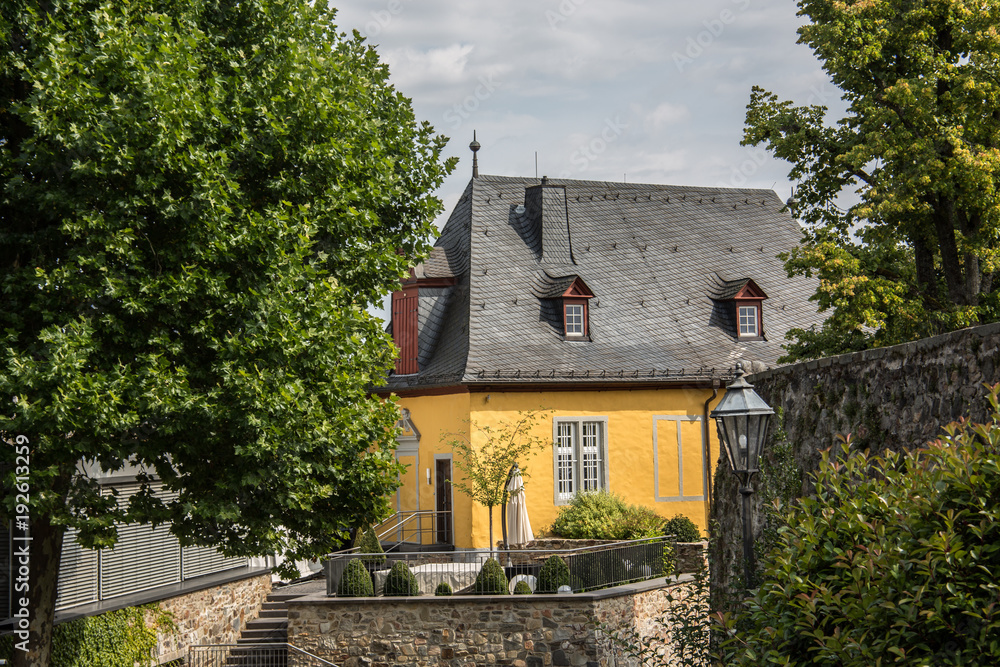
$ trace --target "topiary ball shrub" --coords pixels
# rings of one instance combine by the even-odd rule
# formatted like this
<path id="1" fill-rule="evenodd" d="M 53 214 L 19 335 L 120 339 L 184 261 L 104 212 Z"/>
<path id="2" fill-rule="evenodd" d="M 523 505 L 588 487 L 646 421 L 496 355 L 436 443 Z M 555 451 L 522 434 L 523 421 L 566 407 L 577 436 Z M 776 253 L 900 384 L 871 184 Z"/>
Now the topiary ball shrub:
<path id="1" fill-rule="evenodd" d="M 539 571 L 538 582 L 536 588 L 536 592 L 541 593 L 553 593 L 557 592 L 558 588 L 563 585 L 569 585 L 570 579 L 570 574 L 568 566 L 562 558 L 554 554 L 548 558 Z"/>
<path id="2" fill-rule="evenodd" d="M 676 542 L 688 543 L 693 542 L 699 542 L 703 540 L 703 536 L 695 523 L 689 518 L 683 515 L 678 514 L 666 522 L 663 528 L 663 534 L 667 536 L 672 536 Z"/>
<path id="3" fill-rule="evenodd" d="M 386 557 L 379 541 L 373 527 L 369 527 L 364 531 L 359 531 L 356 537 L 354 546 L 358 549 L 358 553 L 366 555 L 362 560 L 370 566 L 376 566 L 386 562 Z"/>
<path id="4" fill-rule="evenodd" d="M 405 562 L 401 561 L 396 561 L 392 566 L 387 576 L 383 592 L 384 596 L 414 596 L 419 595 L 419 587 L 415 576 L 410 570 Z"/>
<path id="5" fill-rule="evenodd" d="M 343 573 L 339 582 L 337 592 L 338 596 L 343 597 L 374 597 L 374 589 L 371 576 L 364 564 L 360 559 L 352 559 L 348 564 Z"/>
<path id="6" fill-rule="evenodd" d="M 508 581 L 502 567 L 496 559 L 490 558 L 485 562 L 476 579 L 473 592 L 476 594 L 491 595 L 504 595 L 509 594 L 508 585 Z"/>
<path id="7" fill-rule="evenodd" d="M 436 588 L 435 592 L 435 596 L 449 596 L 453 595 L 453 591 L 451 585 L 447 582 L 440 582 Z"/>
<path id="8" fill-rule="evenodd" d="M 518 595 L 526 595 L 533 594 L 530 585 L 524 580 L 517 582 L 514 589 L 513 594 Z"/>

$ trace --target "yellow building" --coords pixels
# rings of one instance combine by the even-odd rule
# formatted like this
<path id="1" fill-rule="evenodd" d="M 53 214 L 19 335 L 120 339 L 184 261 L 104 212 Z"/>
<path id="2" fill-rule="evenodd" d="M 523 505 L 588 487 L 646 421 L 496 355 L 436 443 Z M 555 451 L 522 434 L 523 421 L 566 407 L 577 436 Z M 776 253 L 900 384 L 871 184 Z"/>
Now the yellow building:
<path id="1" fill-rule="evenodd" d="M 461 478 L 448 443 L 451 434 L 466 433 L 475 446 L 483 437 L 477 427 L 515 420 L 520 410 L 550 410 L 536 432 L 552 445 L 521 465 L 527 468 L 526 497 L 535 533 L 552 524 L 561 506 L 582 490 L 607 489 L 668 518 L 682 513 L 706 529 L 711 476 L 720 453 L 715 427 L 707 417 L 739 360 L 755 370 L 776 364 L 786 329 L 813 325 L 820 320 L 807 298 L 815 291 L 815 281 L 787 277 L 776 254 L 797 244 L 801 232 L 772 191 L 723 189 L 483 176 L 474 175 L 428 258 L 392 298 L 392 334 L 401 355 L 381 394 L 398 396 L 403 430 L 396 455 L 407 467 L 397 499 L 398 518 L 439 519 L 421 540 L 477 549 L 488 546 L 488 512 L 451 488 L 447 480 Z M 495 537 L 499 540 L 499 512 L 494 513 Z"/>

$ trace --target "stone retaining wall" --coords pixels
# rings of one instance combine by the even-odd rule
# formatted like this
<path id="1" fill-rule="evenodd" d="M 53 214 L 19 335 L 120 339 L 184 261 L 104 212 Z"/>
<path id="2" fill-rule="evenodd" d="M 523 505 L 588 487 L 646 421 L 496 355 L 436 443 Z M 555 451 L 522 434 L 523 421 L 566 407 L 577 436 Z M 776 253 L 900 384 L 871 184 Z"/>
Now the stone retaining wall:
<path id="1" fill-rule="evenodd" d="M 406 598 L 335 598 L 312 596 L 289 601 L 289 643 L 345 667 L 406 664 L 459 666 L 484 664 L 520 667 L 574 666 L 599 667 L 634 667 L 639 663 L 624 656 L 622 650 L 608 637 L 608 630 L 640 634 L 655 641 L 664 639 L 665 629 L 659 618 L 669 607 L 667 597 L 671 593 L 680 598 L 687 590 L 672 579 L 660 579 L 587 593 L 556 595 L 426 597 Z"/>
<path id="2" fill-rule="evenodd" d="M 802 496 L 812 492 L 809 474 L 818 468 L 820 452 L 834 445 L 836 435 L 852 433 L 857 449 L 870 449 L 873 453 L 918 447 L 939 435 L 942 426 L 965 415 L 975 421 L 985 420 L 990 412 L 983 385 L 1000 382 L 1000 324 L 990 324 L 904 344 L 791 365 L 750 375 L 747 379 L 771 406 L 781 410 L 788 442 L 792 444 L 796 466 L 803 472 Z M 715 477 L 712 512 L 715 529 L 711 556 L 713 596 L 731 593 L 731 577 L 742 565 L 742 522 L 738 482 L 721 461 Z M 759 530 L 759 505 L 751 511 L 756 534 Z M 772 443 L 765 444 L 764 455 L 768 455 Z M 760 494 L 752 497 L 758 503 Z"/>
<path id="3" fill-rule="evenodd" d="M 160 601 L 160 608 L 173 614 L 178 630 L 177 634 L 162 634 L 158 636 L 158 664 L 186 657 L 189 646 L 200 644 L 234 644 L 248 621 L 257 617 L 264 601 L 272 589 L 270 572 L 260 575 L 196 591 Z"/>

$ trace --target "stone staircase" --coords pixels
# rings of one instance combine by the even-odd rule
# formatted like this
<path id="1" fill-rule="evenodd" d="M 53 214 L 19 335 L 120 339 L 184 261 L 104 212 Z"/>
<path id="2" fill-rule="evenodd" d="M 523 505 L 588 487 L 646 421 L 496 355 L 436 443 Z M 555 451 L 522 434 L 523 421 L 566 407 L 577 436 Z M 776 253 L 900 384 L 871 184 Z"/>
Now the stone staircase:
<path id="1" fill-rule="evenodd" d="M 286 600 L 302 597 L 302 592 L 290 593 L 284 593 L 285 592 L 273 592 L 267 597 L 257 618 L 248 622 L 236 643 L 250 647 L 254 644 L 279 643 L 286 643 L 288 621 Z"/>

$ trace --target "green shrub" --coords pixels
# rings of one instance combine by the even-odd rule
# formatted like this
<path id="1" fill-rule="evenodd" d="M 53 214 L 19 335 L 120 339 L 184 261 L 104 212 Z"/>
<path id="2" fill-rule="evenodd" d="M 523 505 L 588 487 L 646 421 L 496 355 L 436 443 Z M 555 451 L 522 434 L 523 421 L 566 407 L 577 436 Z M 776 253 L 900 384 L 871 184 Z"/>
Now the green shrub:
<path id="1" fill-rule="evenodd" d="M 528 595 L 532 593 L 530 585 L 526 581 L 522 580 L 515 585 L 513 593 L 516 595 Z"/>
<path id="2" fill-rule="evenodd" d="M 567 506 L 562 508 L 551 529 L 554 534 L 571 539 L 617 539 L 616 529 L 624 520 L 624 501 L 616 495 L 605 491 L 577 493 Z"/>
<path id="3" fill-rule="evenodd" d="M 374 597 L 374 590 L 371 576 L 361 559 L 351 559 L 343 573 L 339 582 L 337 592 L 339 597 Z"/>
<path id="4" fill-rule="evenodd" d="M 502 567 L 496 559 L 490 558 L 484 564 L 475 581 L 474 588 L 474 593 L 488 595 L 501 595 L 508 594 L 508 582 Z"/>
<path id="5" fill-rule="evenodd" d="M 447 582 L 440 582 L 436 588 L 435 592 L 435 596 L 451 596 L 453 592 L 451 585 Z"/>
<path id="6" fill-rule="evenodd" d="M 1000 665 L 1000 608 L 997 604 L 996 572 L 1000 570 L 1000 412 L 997 399 L 998 386 L 991 391 L 992 421 L 984 426 L 962 422 L 947 426 L 945 435 L 923 448 L 903 454 L 887 453 L 882 458 L 851 450 L 849 439 L 822 458 L 813 496 L 802 498 L 786 510 L 788 520 L 766 562 L 763 581 L 744 615 L 725 618 L 729 628 L 739 632 L 724 646 L 730 653 L 720 656 L 725 664 L 833 665 L 858 667 L 891 662 L 910 665 Z"/>
<path id="7" fill-rule="evenodd" d="M 52 667 L 131 667 L 149 664 L 150 654 L 157 648 L 157 633 L 177 634 L 177 627 L 172 613 L 162 610 L 157 603 L 122 609 L 60 623 L 53 628 L 51 662 Z M 0 658 L 12 662 L 15 640 L 14 635 L 0 636 Z"/>
<path id="8" fill-rule="evenodd" d="M 373 566 L 386 562 L 386 557 L 379 541 L 373 527 L 369 527 L 364 531 L 359 531 L 356 537 L 354 545 L 360 554 L 375 554 L 361 559 L 366 563 Z"/>
<path id="9" fill-rule="evenodd" d="M 651 509 L 641 506 L 628 504 L 621 497 L 606 491 L 577 493 L 566 507 L 562 508 L 551 529 L 554 534 L 567 538 L 580 539 L 624 540 L 658 536 L 662 531 L 663 519 Z"/>
<path id="10" fill-rule="evenodd" d="M 414 596 L 419 595 L 419 587 L 415 576 L 410 570 L 406 563 L 402 561 L 396 561 L 392 566 L 387 576 L 383 593 L 386 596 Z"/>
<path id="11" fill-rule="evenodd" d="M 538 580 L 536 588 L 536 592 L 541 593 L 553 593 L 557 592 L 558 588 L 563 585 L 569 585 L 570 579 L 570 574 L 569 569 L 565 561 L 557 555 L 553 555 L 548 558 L 539 571 Z"/>
<path id="12" fill-rule="evenodd" d="M 702 534 L 695 523 L 689 518 L 683 515 L 678 514 L 666 522 L 663 528 L 663 534 L 669 536 L 673 536 L 675 541 L 684 543 L 699 542 L 703 540 Z"/>

